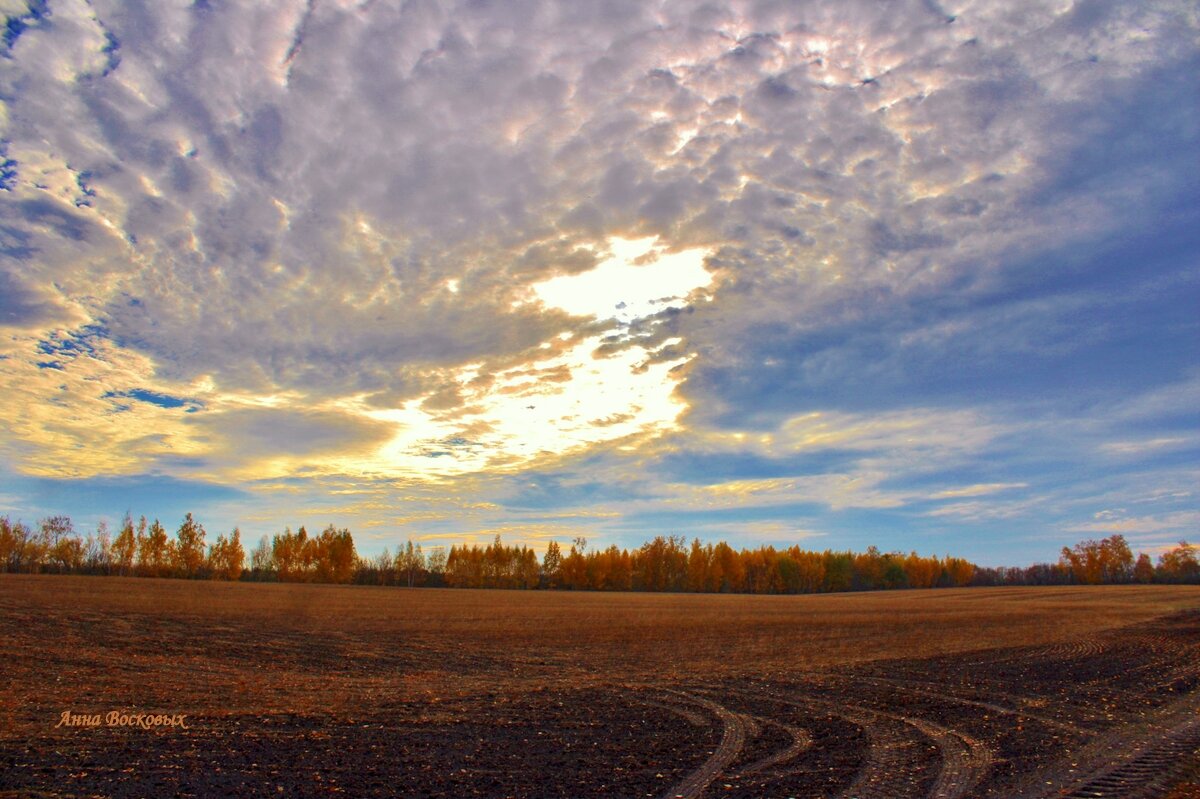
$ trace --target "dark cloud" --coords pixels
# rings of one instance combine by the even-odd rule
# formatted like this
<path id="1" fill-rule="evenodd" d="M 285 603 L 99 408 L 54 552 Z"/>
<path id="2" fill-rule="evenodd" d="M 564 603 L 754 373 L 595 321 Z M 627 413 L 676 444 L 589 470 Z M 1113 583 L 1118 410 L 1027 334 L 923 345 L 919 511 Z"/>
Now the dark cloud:
<path id="1" fill-rule="evenodd" d="M 36 291 L 32 290 L 16 275 L 0 270 L 0 326 L 26 329 L 50 323 L 56 315 L 57 308 L 44 300 Z"/>
<path id="2" fill-rule="evenodd" d="M 92 223 L 84 217 L 66 209 L 62 205 L 46 199 L 33 199 L 16 202 L 13 206 L 16 215 L 27 221 L 35 230 L 40 229 L 73 242 L 86 242 L 92 234 Z"/>
<path id="3" fill-rule="evenodd" d="M 223 411 L 218 414 L 199 413 L 192 417 L 195 426 L 220 439 L 221 443 L 217 448 L 217 459 L 232 456 L 236 462 L 266 460 L 279 456 L 302 457 L 316 457 L 333 454 L 346 455 L 363 451 L 386 440 L 391 430 L 389 425 L 334 412 L 320 411 L 304 411 L 262 408 Z"/>

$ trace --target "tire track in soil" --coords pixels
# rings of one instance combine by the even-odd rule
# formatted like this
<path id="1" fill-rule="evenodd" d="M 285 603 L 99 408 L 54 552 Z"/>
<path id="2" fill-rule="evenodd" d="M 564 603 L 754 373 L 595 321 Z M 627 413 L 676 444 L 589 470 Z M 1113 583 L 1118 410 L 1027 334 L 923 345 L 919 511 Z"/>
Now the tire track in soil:
<path id="1" fill-rule="evenodd" d="M 884 715 L 858 707 L 820 699 L 798 699 L 773 695 L 773 701 L 809 712 L 827 713 L 844 719 L 861 729 L 867 738 L 868 753 L 849 787 L 837 795 L 846 799 L 895 799 L 906 794 L 905 788 L 911 788 L 905 769 L 907 758 L 905 752 L 912 742 L 898 732 L 903 725 L 880 720 Z M 751 698 L 762 698 L 758 694 L 745 690 L 735 690 L 739 694 Z"/>
<path id="2" fill-rule="evenodd" d="M 917 681 L 877 677 L 862 677 L 856 679 L 862 682 L 874 683 L 893 687 L 909 693 L 931 698 L 951 704 L 976 707 L 1000 714 L 1033 720 L 1045 726 L 1076 735 L 1095 735 L 1095 730 L 1084 727 L 1020 708 L 1008 707 L 981 700 L 972 699 L 934 690 L 929 690 L 923 686 L 936 687 L 932 684 Z"/>
<path id="3" fill-rule="evenodd" d="M 1147 675 L 1143 686 L 1151 692 L 1165 688 L 1176 682 L 1200 680 L 1200 650 L 1193 644 L 1184 643 L 1163 635 L 1139 634 L 1122 641 L 1124 645 L 1132 648 L 1149 657 L 1143 662 L 1122 670 L 1123 678 Z M 1085 681 L 1086 686 L 1102 687 L 1112 680 L 1112 676 L 1103 676 Z"/>
<path id="4" fill-rule="evenodd" d="M 1200 729 L 1194 729 L 1187 733 L 1177 735 L 1154 748 L 1090 780 L 1086 784 L 1066 795 L 1066 799 L 1152 799 L 1163 796 L 1186 769 L 1200 762 Z"/>
<path id="5" fill-rule="evenodd" d="M 779 698 L 782 703 L 808 710 L 818 709 L 841 717 L 860 727 L 868 737 L 868 756 L 851 785 L 839 795 L 847 799 L 892 799 L 912 793 L 912 784 L 906 773 L 907 750 L 912 746 L 912 738 L 899 732 L 906 727 L 913 729 L 935 744 L 939 752 L 941 764 L 933 785 L 926 795 L 927 799 L 961 799 L 983 780 L 989 771 L 994 758 L 986 745 L 972 737 L 930 721 L 884 712 L 871 708 L 820 699 L 797 699 Z"/>
<path id="6" fill-rule="evenodd" d="M 929 799 L 957 799 L 964 796 L 983 780 L 990 768 L 993 761 L 991 751 L 979 741 L 963 733 L 921 719 L 905 718 L 905 722 L 917 728 L 937 744 L 942 757 L 942 765 L 935 783 L 929 794 Z"/>
<path id="7" fill-rule="evenodd" d="M 791 737 L 791 743 L 786 747 L 763 757 L 738 770 L 734 776 L 741 777 L 760 775 L 794 759 L 813 745 L 812 738 L 806 730 L 778 720 L 759 715 L 735 714 L 741 718 L 744 726 L 743 740 L 758 737 L 764 724 L 781 729 Z M 680 705 L 663 702 L 642 696 L 635 690 L 627 686 L 626 691 L 632 700 L 640 704 L 663 709 L 682 717 L 694 726 L 706 727 L 710 724 L 703 716 Z M 677 694 L 689 701 L 697 702 L 698 697 L 685 694 Z M 787 776 L 785 771 L 770 776 Z M 725 772 L 722 768 L 713 779 Z"/>
<path id="8" fill-rule="evenodd" d="M 1101 654 L 1108 648 L 1104 641 L 1091 637 L 1070 640 L 1037 649 L 1032 654 L 1039 659 L 1062 660 L 1080 659 Z"/>
<path id="9" fill-rule="evenodd" d="M 1145 634 L 1137 634 L 1122 638 L 1120 644 L 1135 649 L 1139 654 L 1146 656 L 1146 660 L 1123 671 L 1125 678 L 1143 674 L 1155 675 L 1182 670 L 1186 672 L 1195 658 L 1194 648 L 1163 635 Z M 1100 686 L 1112 679 L 1106 676 L 1086 680 L 1087 686 Z"/>
<path id="10" fill-rule="evenodd" d="M 1200 762 L 1200 694 L 1191 694 L 1173 704 L 1150 720 L 1131 728 L 1123 728 L 1101 737 L 1071 756 L 1072 767 L 1061 765 L 1052 771 L 1040 773 L 1015 796 L 1019 799 L 1106 797 L 1114 799 L 1151 799 L 1162 795 L 1173 779 L 1189 766 Z"/>
<path id="11" fill-rule="evenodd" d="M 1041 660 L 1053 660 L 1066 661 L 1080 659 L 1101 654 L 1106 650 L 1107 646 L 1102 639 L 1094 637 L 1082 637 L 1036 647 L 1014 647 L 997 650 L 985 650 L 979 653 L 980 658 L 964 660 L 963 666 L 993 666 L 1014 661 Z"/>
<path id="12" fill-rule="evenodd" d="M 813 743 L 811 736 L 804 730 L 795 726 L 764 717 L 759 716 L 754 718 L 762 722 L 782 729 L 791 736 L 792 742 L 788 747 L 766 756 L 740 769 L 737 776 L 750 776 L 764 773 L 777 766 L 792 760 L 811 747 Z"/>
<path id="13" fill-rule="evenodd" d="M 747 733 L 747 725 L 742 715 L 732 712 L 722 705 L 704 698 L 684 693 L 662 689 L 667 692 L 678 696 L 685 701 L 693 703 L 710 711 L 721 721 L 723 728 L 722 739 L 717 748 L 706 761 L 683 780 L 664 794 L 664 799 L 698 799 L 708 786 L 719 777 L 738 756 L 744 747 Z"/>
<path id="14" fill-rule="evenodd" d="M 853 782 L 840 796 L 849 799 L 893 799 L 904 794 L 907 787 L 911 792 L 911 782 L 905 768 L 907 758 L 905 751 L 911 744 L 910 740 L 897 731 L 897 726 L 880 723 L 878 714 L 849 711 L 849 705 L 840 710 L 833 709 L 835 713 L 862 728 L 868 739 L 867 760 L 860 768 Z"/>
<path id="15" fill-rule="evenodd" d="M 1153 690 L 1160 690 L 1180 681 L 1194 681 L 1200 678 L 1200 656 L 1200 652 L 1194 652 L 1192 657 L 1182 663 L 1177 663 L 1158 678 L 1152 686 Z"/>

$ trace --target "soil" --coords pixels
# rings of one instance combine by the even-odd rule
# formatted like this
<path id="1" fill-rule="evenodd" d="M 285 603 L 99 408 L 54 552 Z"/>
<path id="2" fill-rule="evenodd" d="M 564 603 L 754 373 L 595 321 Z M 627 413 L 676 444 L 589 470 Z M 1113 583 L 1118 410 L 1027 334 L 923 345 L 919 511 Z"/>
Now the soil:
<path id="1" fill-rule="evenodd" d="M 161 613 L 45 605 L 34 609 L 10 596 L 0 603 L 0 627 L 5 639 L 5 673 L 0 679 L 0 796 L 93 797 L 195 796 L 512 797 L 940 797 L 1192 797 L 1200 780 L 1200 611 L 1184 611 L 1047 645 L 998 648 L 771 673 L 674 673 L 662 677 L 554 660 L 553 653 L 485 651 L 424 640 L 304 633 L 282 622 Z M 186 727 L 56 726 L 64 712 L 105 715 L 110 711 L 184 714 Z"/>

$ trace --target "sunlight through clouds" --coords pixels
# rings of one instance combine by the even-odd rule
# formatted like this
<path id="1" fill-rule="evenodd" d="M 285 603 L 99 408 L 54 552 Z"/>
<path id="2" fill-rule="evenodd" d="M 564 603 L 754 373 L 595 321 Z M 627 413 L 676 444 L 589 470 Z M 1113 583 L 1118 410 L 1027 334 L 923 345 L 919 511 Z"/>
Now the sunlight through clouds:
<path id="1" fill-rule="evenodd" d="M 520 469 L 603 442 L 632 437 L 640 440 L 672 429 L 685 406 L 671 391 L 677 382 L 670 374 L 685 358 L 646 364 L 650 352 L 638 345 L 604 357 L 593 355 L 601 339 L 587 338 L 573 345 L 558 356 L 494 374 L 483 389 L 472 387 L 477 374 L 469 368 L 456 375 L 462 389 L 461 404 L 441 413 L 422 407 L 424 400 L 414 400 L 402 409 L 364 412 L 370 418 L 391 422 L 399 429 L 395 437 L 371 459 L 345 463 L 342 467 L 349 472 L 361 471 L 435 479 L 465 472 Z"/>
<path id="2" fill-rule="evenodd" d="M 713 277 L 703 268 L 703 261 L 710 251 L 703 249 L 690 249 L 675 253 L 663 253 L 653 237 L 639 240 L 631 240 L 614 237 L 607 242 L 612 254 L 588 272 L 555 277 L 532 286 L 532 290 L 544 303 L 578 316 L 590 316 L 602 321 L 613 319 L 624 322 L 646 317 L 669 308 L 677 308 L 690 293 L 709 285 Z"/>

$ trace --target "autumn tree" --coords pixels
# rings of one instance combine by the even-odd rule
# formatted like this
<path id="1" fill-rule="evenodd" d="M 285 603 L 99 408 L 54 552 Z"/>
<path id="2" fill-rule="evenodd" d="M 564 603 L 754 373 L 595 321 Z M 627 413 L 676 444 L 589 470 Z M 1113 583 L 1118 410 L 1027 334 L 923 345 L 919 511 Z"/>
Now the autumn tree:
<path id="1" fill-rule="evenodd" d="M 711 548 L 706 548 L 698 538 L 694 538 L 688 556 L 686 590 L 690 592 L 701 592 L 709 590 L 708 581 L 709 562 L 711 557 Z"/>
<path id="2" fill-rule="evenodd" d="M 800 568 L 798 563 L 790 555 L 784 554 L 775 559 L 775 568 L 779 590 L 783 593 L 799 593 L 801 584 Z"/>
<path id="3" fill-rule="evenodd" d="M 45 566 L 49 551 L 46 536 L 40 527 L 35 530 L 18 521 L 12 522 L 6 518 L 0 524 L 0 549 L 6 552 L 6 564 L 4 568 L 16 572 L 37 573 Z"/>
<path id="4" fill-rule="evenodd" d="M 170 565 L 173 560 L 173 546 L 159 520 L 155 519 L 145 534 L 140 536 L 138 558 L 138 569 L 143 576 L 156 577 L 166 576 Z"/>
<path id="5" fill-rule="evenodd" d="M 500 534 L 496 534 L 492 543 L 482 552 L 482 579 L 484 587 L 505 588 L 512 588 L 514 581 L 514 571 L 513 564 L 515 553 L 503 544 Z"/>
<path id="6" fill-rule="evenodd" d="M 71 519 L 66 516 L 60 515 L 44 519 L 40 525 L 41 546 L 52 568 L 57 572 L 64 573 L 76 570 L 83 560 L 83 551 L 82 542 L 76 537 Z"/>
<path id="7" fill-rule="evenodd" d="M 725 541 L 720 541 L 714 547 L 709 566 L 709 583 L 713 591 L 724 592 L 738 592 L 743 590 L 744 569 L 741 560 L 733 549 Z"/>
<path id="8" fill-rule="evenodd" d="M 239 579 L 244 568 L 245 562 L 245 552 L 240 539 L 240 530 L 235 527 L 230 538 L 227 543 L 225 562 L 225 576 L 231 580 Z"/>
<path id="9" fill-rule="evenodd" d="M 560 571 L 562 584 L 573 590 L 581 590 L 589 587 L 587 583 L 587 571 L 585 559 L 585 555 L 587 544 L 586 538 L 576 537 L 573 541 L 568 553 L 562 560 Z"/>
<path id="10" fill-rule="evenodd" d="M 799 591 L 807 593 L 814 593 L 822 589 L 824 577 L 824 568 L 823 559 L 819 553 L 802 550 L 798 547 L 792 547 L 789 551 L 789 556 L 795 561 L 798 571 Z"/>
<path id="11" fill-rule="evenodd" d="M 244 567 L 245 554 L 240 539 L 240 531 L 236 526 L 228 540 L 223 534 L 218 536 L 217 540 L 210 548 L 207 561 L 210 574 L 214 579 L 239 580 Z"/>
<path id="12" fill-rule="evenodd" d="M 1060 565 L 1070 570 L 1076 582 L 1091 585 L 1106 583 L 1119 583 L 1128 582 L 1133 576 L 1133 558 L 1132 553 L 1124 537 L 1120 535 L 1114 535 L 1100 541 L 1088 540 L 1080 542 L 1070 549 L 1064 547 L 1061 552 Z"/>
<path id="13" fill-rule="evenodd" d="M 666 589 L 668 581 L 666 562 L 666 545 L 664 537 L 660 536 L 642 545 L 637 552 L 636 586 L 645 591 L 658 592 Z"/>
<path id="14" fill-rule="evenodd" d="M 638 549 L 636 562 L 637 582 L 644 591 L 683 591 L 686 584 L 688 555 L 685 549 L 686 540 L 681 536 L 657 536 Z"/>
<path id="15" fill-rule="evenodd" d="M 540 570 L 536 554 L 531 548 L 522 547 L 515 562 L 516 587 L 524 589 L 532 589 L 538 587 L 540 580 Z"/>
<path id="16" fill-rule="evenodd" d="M 1145 584 L 1153 582 L 1155 574 L 1153 565 L 1149 555 L 1143 552 L 1139 554 L 1134 567 L 1134 578 L 1135 582 Z"/>
<path id="17" fill-rule="evenodd" d="M 13 531 L 13 524 L 8 517 L 0 517 L 0 573 L 6 572 L 10 571 L 14 553 L 17 547 L 17 541 Z"/>
<path id="18" fill-rule="evenodd" d="M 1134 558 L 1131 550 L 1125 538 L 1117 533 L 1101 541 L 1101 557 L 1105 583 L 1127 583 L 1133 578 Z"/>
<path id="19" fill-rule="evenodd" d="M 590 559 L 595 567 L 589 569 L 589 578 L 595 588 L 602 590 L 628 591 L 632 586 L 632 560 L 628 552 L 612 544 L 610 547 L 602 551 L 597 551 Z"/>
<path id="20" fill-rule="evenodd" d="M 925 558 L 920 556 L 914 551 L 904 558 L 903 567 L 906 577 L 908 586 L 912 588 L 930 588 L 934 586 L 941 572 L 941 565 L 936 558 Z"/>
<path id="21" fill-rule="evenodd" d="M 483 588 L 482 565 L 482 551 L 477 548 L 459 547 L 452 545 L 448 553 L 445 570 L 445 578 L 447 585 L 453 588 Z"/>
<path id="22" fill-rule="evenodd" d="M 315 549 L 316 561 L 316 575 L 319 582 L 348 583 L 352 581 L 357 560 L 357 555 L 352 535 L 348 529 L 337 529 L 331 523 L 315 540 L 317 545 Z"/>
<path id="23" fill-rule="evenodd" d="M 551 540 L 542 561 L 541 572 L 548 588 L 557 588 L 561 578 L 562 557 L 560 548 L 556 541 Z"/>
<path id="24" fill-rule="evenodd" d="M 447 553 L 444 547 L 441 546 L 431 547 L 426 559 L 427 583 L 439 586 L 445 584 L 445 577 Z"/>
<path id="25" fill-rule="evenodd" d="M 307 533 L 303 526 L 294 535 L 288 526 L 282 534 L 276 535 L 272 538 L 271 561 L 279 580 L 284 582 L 301 580 L 305 577 L 303 549 L 307 543 Z"/>
<path id="26" fill-rule="evenodd" d="M 133 573 L 133 568 L 137 550 L 137 540 L 132 517 L 128 513 L 123 518 L 122 525 L 112 544 L 113 561 L 119 575 L 128 575 Z"/>
<path id="27" fill-rule="evenodd" d="M 778 592 L 780 587 L 778 583 L 778 573 L 775 567 L 775 554 L 772 548 L 760 547 L 754 550 L 742 550 L 740 559 L 743 565 L 745 586 L 744 590 L 753 593 L 765 594 Z"/>
<path id="28" fill-rule="evenodd" d="M 1196 546 L 1182 540 L 1178 546 L 1161 554 L 1159 558 L 1158 575 L 1162 581 L 1176 583 L 1193 583 L 1200 582 L 1200 562 L 1197 558 Z"/>
<path id="29" fill-rule="evenodd" d="M 425 568 L 425 559 L 419 543 L 414 546 L 412 541 L 408 540 L 403 548 L 398 551 L 395 560 L 395 569 L 407 587 L 413 587 L 421 583 L 420 577 Z"/>
<path id="30" fill-rule="evenodd" d="M 823 554 L 823 559 L 825 575 L 823 585 L 824 590 L 828 592 L 837 592 L 850 590 L 853 584 L 854 576 L 854 561 L 852 553 L 848 552 L 837 553 L 827 550 Z"/>
<path id="31" fill-rule="evenodd" d="M 175 549 L 175 569 L 182 577 L 191 578 L 199 576 L 205 564 L 205 531 L 202 525 L 195 521 L 189 511 L 176 534 L 177 541 Z"/>
<path id="32" fill-rule="evenodd" d="M 976 568 L 974 564 L 962 559 L 948 556 L 942 560 L 942 570 L 947 586 L 958 587 L 969 585 L 973 580 Z"/>
<path id="33" fill-rule="evenodd" d="M 9 572 L 29 571 L 30 558 L 30 549 L 36 546 L 34 534 L 28 527 L 19 521 L 13 522 L 7 517 L 0 517 L 0 572 Z"/>

